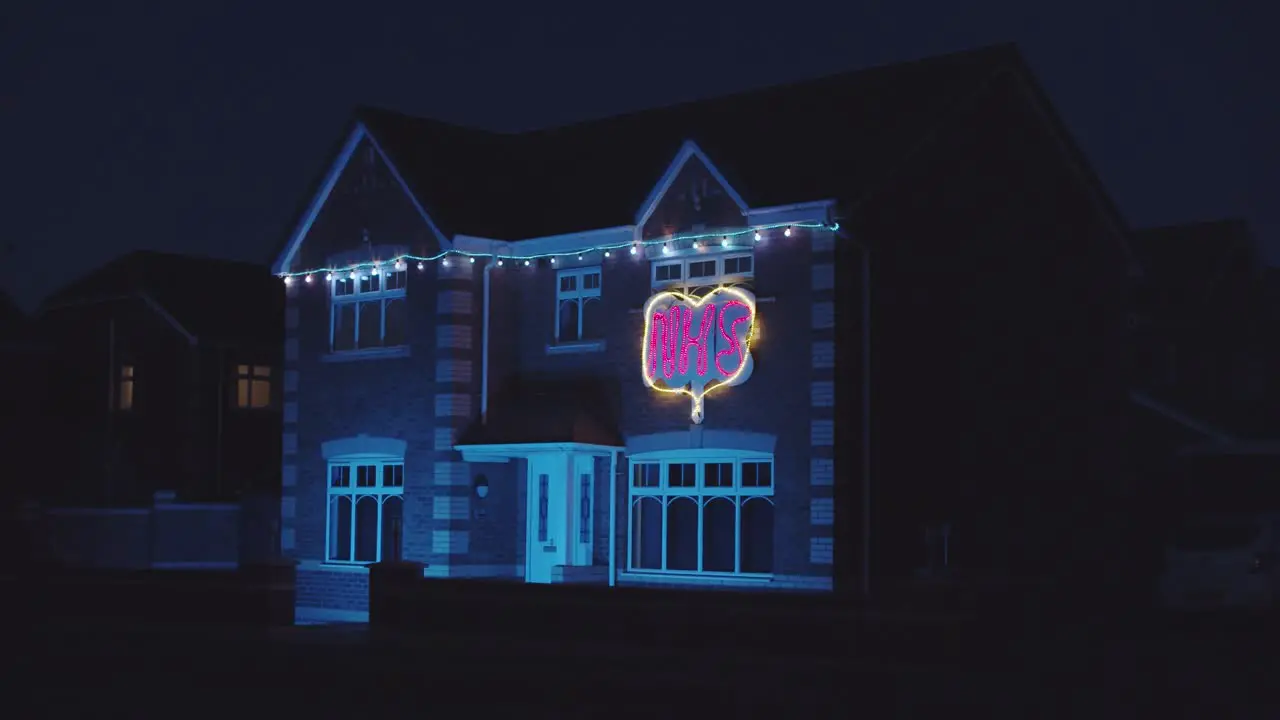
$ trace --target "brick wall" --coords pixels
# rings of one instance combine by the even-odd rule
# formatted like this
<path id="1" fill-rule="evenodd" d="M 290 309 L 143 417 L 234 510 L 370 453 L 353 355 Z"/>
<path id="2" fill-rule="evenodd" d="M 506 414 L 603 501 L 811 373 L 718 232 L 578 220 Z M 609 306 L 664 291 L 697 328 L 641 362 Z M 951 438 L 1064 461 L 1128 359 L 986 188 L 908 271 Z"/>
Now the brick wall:
<path id="1" fill-rule="evenodd" d="M 297 569 L 296 584 L 296 603 L 299 608 L 313 608 L 317 609 L 367 613 L 369 596 L 368 573 L 364 571 L 307 569 L 301 567 Z"/>
<path id="2" fill-rule="evenodd" d="M 330 354 L 330 291 L 323 273 L 286 288 L 283 399 L 281 546 L 286 555 L 314 563 L 324 559 L 327 498 L 327 462 L 320 451 L 325 442 L 363 435 L 405 441 L 403 557 L 448 566 L 448 555 L 436 553 L 437 512 L 466 515 L 464 487 L 448 485 L 462 475 L 437 471 L 437 462 L 448 462 L 436 451 L 469 410 L 467 398 L 475 381 L 466 346 L 455 331 L 442 338 L 440 327 L 467 327 L 468 276 L 439 278 L 436 263 L 407 265 L 405 346 L 396 350 L 356 357 Z M 404 252 L 427 256 L 439 250 L 432 232 L 370 144 L 359 146 L 317 217 L 290 270 L 298 271 L 373 259 L 388 259 Z M 300 569 L 297 606 L 362 611 L 367 607 L 367 580 L 361 573 Z M 445 499 L 456 492 L 459 500 L 436 505 L 437 495 Z M 450 346 L 438 359 L 436 349 L 441 338 Z M 445 400 L 437 401 L 438 383 L 447 391 Z"/>
<path id="3" fill-rule="evenodd" d="M 830 586 L 832 555 L 831 527 L 836 513 L 830 485 L 834 470 L 835 352 L 833 234 L 797 228 L 789 238 L 776 231 L 756 246 L 756 293 L 759 303 L 754 372 L 746 383 L 707 397 L 704 428 L 759 432 L 777 435 L 775 515 L 775 571 L 780 576 L 801 578 L 818 577 L 818 585 Z M 520 298 L 516 324 L 502 327 L 503 343 L 511 343 L 509 367 L 530 373 L 573 374 L 616 379 L 621 388 L 618 411 L 624 436 L 688 429 L 690 402 L 686 397 L 654 392 L 643 384 L 639 370 L 643 318 L 639 311 L 651 293 L 649 260 L 623 252 L 608 258 L 597 255 L 528 267 L 508 265 L 493 271 L 494 288 Z M 612 319 L 601 351 L 563 354 L 546 352 L 553 339 L 557 267 L 602 266 L 602 300 L 606 316 Z M 627 465 L 624 457 L 619 466 L 616 551 L 619 570 L 626 569 Z M 597 482 L 595 561 L 607 565 L 608 484 Z M 607 459 L 596 462 L 596 478 L 608 477 Z M 809 418 L 808 422 L 783 422 L 788 418 Z"/>

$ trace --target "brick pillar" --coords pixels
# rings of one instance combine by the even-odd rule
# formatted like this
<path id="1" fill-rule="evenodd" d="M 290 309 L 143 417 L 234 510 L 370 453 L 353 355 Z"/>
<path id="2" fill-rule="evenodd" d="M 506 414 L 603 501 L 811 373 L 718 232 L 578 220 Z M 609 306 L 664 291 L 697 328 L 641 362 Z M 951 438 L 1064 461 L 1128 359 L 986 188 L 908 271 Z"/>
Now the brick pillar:
<path id="1" fill-rule="evenodd" d="M 471 538 L 471 474 L 468 466 L 453 449 L 458 436 L 477 416 L 481 363 L 482 298 L 480 284 L 481 264 L 454 257 L 448 264 L 439 262 L 436 309 L 435 421 L 430 561 L 432 574 L 450 575 L 449 567 L 467 563 Z"/>
<path id="2" fill-rule="evenodd" d="M 812 242 L 811 281 L 813 304 L 811 314 L 810 436 L 810 547 L 809 558 L 816 575 L 833 571 L 834 547 L 833 529 L 835 512 L 833 492 L 835 471 L 834 455 L 835 435 L 835 291 L 834 236 L 831 231 L 821 229 L 809 231 Z"/>
<path id="3" fill-rule="evenodd" d="M 413 561 L 378 562 L 369 567 L 369 623 L 375 626 L 394 626 L 403 625 L 412 618 L 408 616 L 420 605 L 413 600 L 421 593 L 426 564 Z"/>
<path id="4" fill-rule="evenodd" d="M 277 551 L 288 557 L 294 557 L 296 542 L 296 517 L 298 462 L 298 428 L 299 334 L 300 316 L 298 304 L 299 282 L 286 286 L 285 330 L 282 387 L 283 428 L 282 441 L 282 491 L 277 537 Z"/>

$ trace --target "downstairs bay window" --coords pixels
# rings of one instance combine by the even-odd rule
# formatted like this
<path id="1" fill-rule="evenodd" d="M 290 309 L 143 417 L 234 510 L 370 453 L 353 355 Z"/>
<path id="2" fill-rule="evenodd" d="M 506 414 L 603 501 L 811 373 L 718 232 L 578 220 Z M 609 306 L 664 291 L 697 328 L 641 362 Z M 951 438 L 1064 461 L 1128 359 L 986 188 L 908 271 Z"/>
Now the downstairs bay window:
<path id="1" fill-rule="evenodd" d="M 774 503 L 773 462 L 772 456 L 729 451 L 702 450 L 673 453 L 648 453 L 630 457 L 628 567 L 632 572 L 707 575 L 767 575 L 773 572 Z"/>
<path id="2" fill-rule="evenodd" d="M 326 521 L 326 563 L 370 563 L 402 559 L 404 465 L 401 459 L 354 458 L 330 460 Z"/>

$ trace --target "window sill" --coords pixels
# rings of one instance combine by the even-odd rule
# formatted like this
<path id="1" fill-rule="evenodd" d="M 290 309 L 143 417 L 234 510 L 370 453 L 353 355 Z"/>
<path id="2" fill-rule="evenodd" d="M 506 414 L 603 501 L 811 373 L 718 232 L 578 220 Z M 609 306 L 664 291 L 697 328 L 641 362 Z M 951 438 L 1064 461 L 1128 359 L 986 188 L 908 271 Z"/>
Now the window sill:
<path id="1" fill-rule="evenodd" d="M 332 562 L 313 560 L 305 560 L 298 563 L 297 567 L 299 570 L 320 571 L 329 571 L 358 574 L 368 574 L 369 570 L 368 564 L 362 563 L 350 563 Z"/>
<path id="2" fill-rule="evenodd" d="M 720 586 L 747 586 L 769 584 L 774 579 L 772 574 L 758 574 L 746 575 L 724 574 L 689 573 L 650 571 L 623 571 L 618 574 L 619 580 L 627 580 L 639 582 L 659 582 L 667 584 L 678 584 Z"/>
<path id="3" fill-rule="evenodd" d="M 550 355 L 573 354 L 602 352 L 605 350 L 606 344 L 604 340 L 594 340 L 590 341 L 569 342 L 546 345 L 546 353 Z"/>
<path id="4" fill-rule="evenodd" d="M 355 350 L 330 352 L 321 356 L 322 362 L 352 362 L 366 360 L 398 358 L 410 357 L 410 347 L 406 345 L 392 347 L 380 348 L 371 348 Z"/>

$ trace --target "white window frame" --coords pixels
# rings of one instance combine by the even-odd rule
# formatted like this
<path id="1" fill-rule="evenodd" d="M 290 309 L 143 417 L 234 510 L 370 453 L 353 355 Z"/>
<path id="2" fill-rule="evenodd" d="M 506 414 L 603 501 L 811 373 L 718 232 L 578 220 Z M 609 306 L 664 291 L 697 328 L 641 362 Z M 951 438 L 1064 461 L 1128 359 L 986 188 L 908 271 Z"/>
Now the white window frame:
<path id="1" fill-rule="evenodd" d="M 351 273 L 341 274 L 335 273 L 329 282 L 330 306 L 329 341 L 329 351 L 333 354 L 366 353 L 404 346 L 407 341 L 407 331 L 405 341 L 397 345 L 387 345 L 383 342 L 369 347 L 360 347 L 360 305 L 375 302 L 380 304 L 379 317 L 380 340 L 385 341 L 387 305 L 389 301 L 406 298 L 407 269 L 380 268 L 375 271 L 371 269 L 358 273 L 353 278 Z M 340 306 L 354 303 L 353 323 L 353 347 L 339 350 L 335 346 L 337 321 Z M 363 280 L 374 272 L 379 273 L 379 290 L 362 292 L 360 287 Z M 344 295 L 337 295 L 336 290 L 341 282 L 352 282 L 354 292 Z M 385 289 L 389 278 L 394 275 L 400 277 L 399 287 L 389 290 Z M 404 309 L 407 314 L 407 301 Z"/>
<path id="2" fill-rule="evenodd" d="M 236 386 L 235 407 L 239 409 L 263 409 L 270 408 L 272 404 L 271 388 L 272 369 L 269 365 L 237 363 L 235 370 Z M 254 389 L 256 385 L 265 385 L 265 402 L 261 404 L 254 404 Z"/>
<path id="3" fill-rule="evenodd" d="M 404 466 L 404 458 L 369 455 L 352 455 L 328 459 L 326 466 L 325 530 L 323 555 L 325 564 L 362 566 L 381 561 L 383 554 L 383 509 L 388 498 L 401 497 L 401 517 L 403 523 L 404 470 L 401 471 L 402 484 L 398 486 L 383 486 L 385 466 Z M 374 560 L 356 560 L 357 505 L 360 499 L 373 497 L 377 503 L 378 513 L 375 552 Z M 332 539 L 335 503 L 334 499 L 340 497 L 350 497 L 350 541 L 351 557 L 347 559 L 334 558 Z M 376 485 L 367 487 L 357 487 L 358 466 L 376 466 Z M 334 468 L 349 467 L 349 486 L 333 486 Z M 403 555 L 403 524 L 401 530 L 401 550 Z"/>
<path id="4" fill-rule="evenodd" d="M 775 465 L 773 454 L 732 450 L 703 449 L 660 451 L 633 455 L 628 458 L 627 488 L 627 535 L 626 562 L 627 572 L 633 574 L 655 574 L 696 578 L 716 577 L 769 578 L 774 574 L 742 572 L 742 536 L 741 513 L 743 502 L 753 498 L 766 498 L 774 507 L 774 522 L 777 509 L 774 499 L 778 479 L 774 471 Z M 703 570 L 703 507 L 712 498 L 733 498 L 735 510 L 735 559 L 733 572 Z M 693 497 L 699 509 L 696 569 L 667 569 L 667 507 L 673 498 Z M 662 544 L 660 568 L 635 567 L 635 508 L 640 498 L 657 497 L 663 508 L 661 540 Z M 766 463 L 770 465 L 770 485 L 766 487 L 741 487 L 743 463 Z M 712 463 L 733 464 L 733 487 L 705 487 L 705 466 Z M 687 463 L 695 464 L 695 483 L 693 487 L 669 487 L 669 465 Z M 659 487 L 635 487 L 636 469 L 641 465 L 659 464 Z"/>
<path id="5" fill-rule="evenodd" d="M 714 286 L 739 282 L 754 277 L 755 261 L 754 251 L 735 249 L 716 252 L 700 252 L 678 256 L 656 257 L 651 262 L 651 284 L 654 289 L 668 288 Z M 742 257 L 751 257 L 751 270 L 743 273 L 725 273 L 725 260 Z M 709 261 L 715 263 L 715 271 L 712 275 L 695 278 L 689 278 L 689 265 Z M 658 280 L 658 268 L 677 265 L 682 269 L 680 279 Z"/>
<path id="6" fill-rule="evenodd" d="M 560 269 L 556 274 L 556 293 L 555 310 L 553 318 L 555 342 L 571 344 L 584 343 L 596 343 L 604 338 L 583 338 L 583 326 L 586 302 L 592 299 L 601 302 L 603 275 L 601 266 Z M 578 302 L 578 338 L 571 340 L 560 340 L 560 313 L 563 302 Z M 585 276 L 595 275 L 600 279 L 596 287 L 590 289 L 584 288 Z M 562 280 L 567 277 L 576 277 L 575 290 L 562 290 Z"/>

